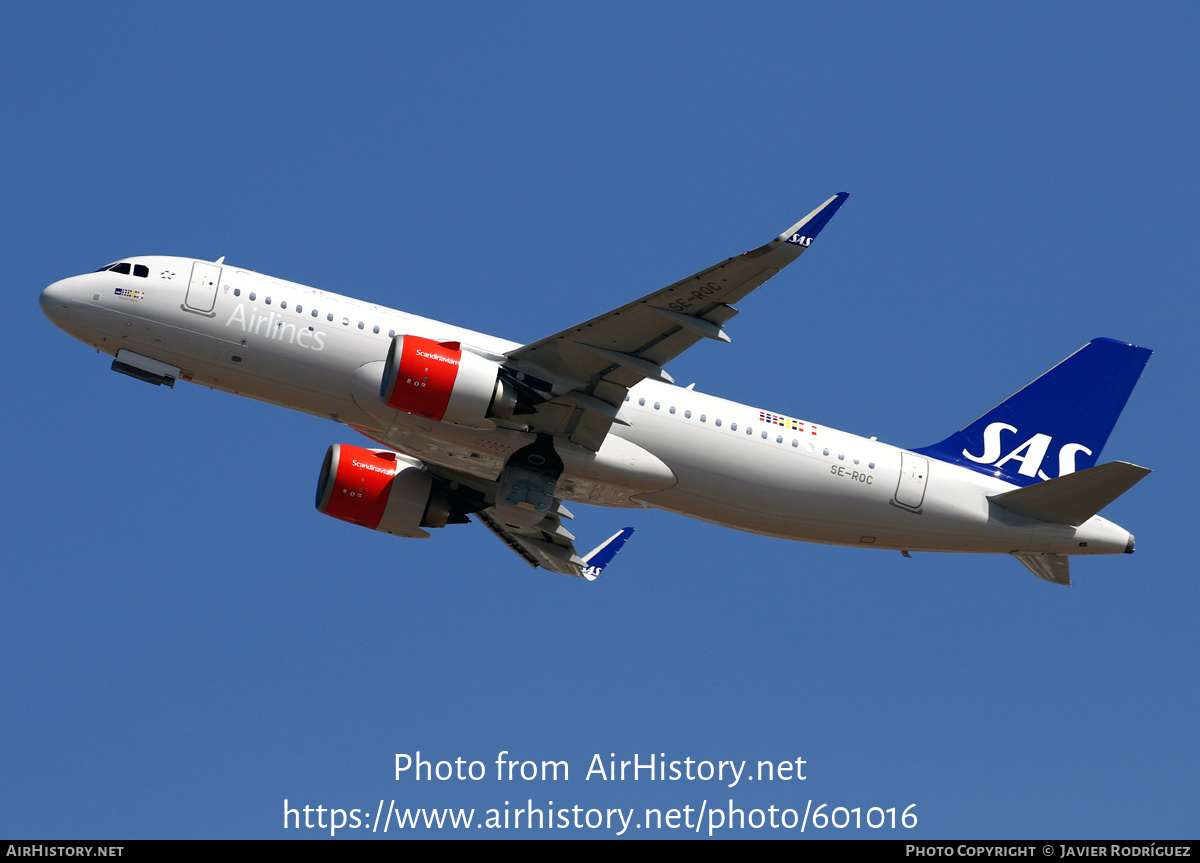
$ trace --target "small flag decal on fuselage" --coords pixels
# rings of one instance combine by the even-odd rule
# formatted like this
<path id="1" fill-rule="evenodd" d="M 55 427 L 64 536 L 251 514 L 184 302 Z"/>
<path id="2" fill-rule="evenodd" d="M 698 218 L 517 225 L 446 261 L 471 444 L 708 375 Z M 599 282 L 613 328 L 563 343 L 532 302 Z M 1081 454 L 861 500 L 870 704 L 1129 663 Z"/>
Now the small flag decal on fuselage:
<path id="1" fill-rule="evenodd" d="M 817 435 L 817 426 L 800 420 L 764 411 L 760 411 L 760 421 L 767 424 L 780 426 L 787 429 L 801 432 L 802 433 L 809 432 L 813 435 Z"/>

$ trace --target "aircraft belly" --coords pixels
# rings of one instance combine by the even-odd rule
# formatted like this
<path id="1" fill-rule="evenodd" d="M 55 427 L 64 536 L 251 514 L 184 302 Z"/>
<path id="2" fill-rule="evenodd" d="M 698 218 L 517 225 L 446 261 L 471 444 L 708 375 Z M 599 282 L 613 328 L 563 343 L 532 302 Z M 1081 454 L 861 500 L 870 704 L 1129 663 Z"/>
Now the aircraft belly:
<path id="1" fill-rule="evenodd" d="M 528 436 L 519 432 L 501 429 L 483 431 L 435 421 L 393 410 L 390 417 L 384 417 L 377 412 L 378 432 L 362 431 L 382 444 L 420 459 L 430 464 L 455 470 L 489 481 L 497 480 L 509 456 L 528 442 Z"/>
<path id="2" fill-rule="evenodd" d="M 559 438 L 554 444 L 563 461 L 564 471 L 557 484 L 556 496 L 571 501 L 603 506 L 629 507 L 638 506 L 635 496 L 668 488 L 676 482 L 675 475 L 660 459 L 637 445 L 610 434 L 597 453 Z M 429 420 L 392 410 L 390 418 L 376 416 L 383 429 L 374 439 L 432 464 L 468 473 L 490 481 L 498 478 L 509 456 L 532 441 L 530 434 L 504 429 L 484 430 Z"/>
<path id="3" fill-rule="evenodd" d="M 557 449 L 564 462 L 565 471 L 559 482 L 559 488 L 563 497 L 574 501 L 610 506 L 636 506 L 635 497 L 663 491 L 677 485 L 677 476 L 667 464 L 650 451 L 616 434 L 608 434 L 598 453 L 571 443 L 559 444 Z"/>

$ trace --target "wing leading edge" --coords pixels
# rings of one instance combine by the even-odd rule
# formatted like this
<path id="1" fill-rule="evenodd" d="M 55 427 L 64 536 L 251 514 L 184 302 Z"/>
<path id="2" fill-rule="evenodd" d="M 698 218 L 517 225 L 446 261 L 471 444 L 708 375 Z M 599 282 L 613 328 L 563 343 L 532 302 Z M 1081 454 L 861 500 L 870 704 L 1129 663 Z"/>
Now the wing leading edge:
<path id="1" fill-rule="evenodd" d="M 702 338 L 729 341 L 721 326 L 738 313 L 730 304 L 741 299 L 802 254 L 849 196 L 839 192 L 773 240 L 738 257 L 731 258 L 626 305 L 510 353 L 502 360 L 510 379 L 532 397 L 533 413 L 515 416 L 525 431 L 565 438 L 598 451 L 613 423 L 630 424 L 619 410 L 629 388 L 646 378 L 673 382 L 662 366 Z M 583 557 L 574 548 L 575 537 L 562 522 L 573 517 L 557 496 L 544 516 L 530 527 L 507 523 L 496 510 L 498 483 L 425 462 L 425 467 L 437 480 L 442 494 L 459 520 L 473 515 L 531 566 L 594 581 L 633 533 L 633 528 L 623 528 Z"/>
<path id="2" fill-rule="evenodd" d="M 619 411 L 629 388 L 646 378 L 673 382 L 663 366 L 702 338 L 730 341 L 722 326 L 738 313 L 732 306 L 801 255 L 847 199 L 848 193 L 837 193 L 783 233 L 762 246 L 708 268 L 628 304 L 509 353 L 506 364 L 523 375 L 524 382 L 544 400 L 534 415 L 523 417 L 533 431 L 562 436 L 597 451 L 613 423 L 629 424 Z"/>

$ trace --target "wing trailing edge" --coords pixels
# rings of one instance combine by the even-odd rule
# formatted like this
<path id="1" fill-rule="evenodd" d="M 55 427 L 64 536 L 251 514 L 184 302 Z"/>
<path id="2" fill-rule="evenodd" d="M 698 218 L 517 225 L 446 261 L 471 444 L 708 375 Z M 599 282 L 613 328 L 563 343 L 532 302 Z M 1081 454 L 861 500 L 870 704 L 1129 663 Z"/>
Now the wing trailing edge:
<path id="1" fill-rule="evenodd" d="M 543 381 L 547 386 L 538 392 L 547 400 L 531 414 L 520 417 L 533 431 L 560 436 L 596 452 L 619 415 L 619 408 L 630 388 L 646 378 L 671 383 L 672 379 L 664 366 L 700 340 L 731 341 L 723 327 L 738 311 L 731 305 L 744 298 L 805 252 L 848 198 L 848 192 L 833 195 L 798 222 L 763 245 L 723 261 L 615 309 L 509 352 L 505 363 L 512 371 Z"/>
<path id="2" fill-rule="evenodd" d="M 536 526 L 521 528 L 503 523 L 491 508 L 475 513 L 475 517 L 532 567 L 593 581 L 602 573 L 634 531 L 632 527 L 624 528 L 606 540 L 586 555 L 580 557 L 574 547 L 574 536 L 561 525 L 560 515 L 571 517 L 556 500 L 559 507 Z"/>

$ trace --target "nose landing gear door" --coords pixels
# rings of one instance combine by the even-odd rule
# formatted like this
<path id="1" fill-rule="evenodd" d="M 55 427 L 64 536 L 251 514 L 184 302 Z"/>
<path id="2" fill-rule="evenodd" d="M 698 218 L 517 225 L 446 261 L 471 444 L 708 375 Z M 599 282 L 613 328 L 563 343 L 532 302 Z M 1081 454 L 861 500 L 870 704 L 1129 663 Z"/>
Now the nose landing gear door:
<path id="1" fill-rule="evenodd" d="M 214 317 L 215 300 L 220 279 L 222 268 L 214 264 L 198 261 L 193 264 L 191 276 L 183 310 Z"/>

